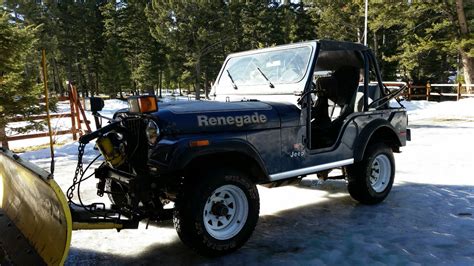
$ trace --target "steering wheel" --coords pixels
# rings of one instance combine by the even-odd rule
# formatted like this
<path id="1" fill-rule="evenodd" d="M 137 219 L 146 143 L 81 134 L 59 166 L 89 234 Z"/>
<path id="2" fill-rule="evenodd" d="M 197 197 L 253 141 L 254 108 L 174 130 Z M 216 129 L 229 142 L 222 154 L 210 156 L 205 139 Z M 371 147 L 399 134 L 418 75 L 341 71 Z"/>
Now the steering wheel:
<path id="1" fill-rule="evenodd" d="M 285 69 L 281 75 L 280 74 L 279 80 L 282 81 L 290 82 L 294 81 L 301 76 L 302 70 L 302 63 L 301 65 L 302 60 L 300 56 L 294 53 L 293 53 L 289 56 L 291 57 L 285 64 Z"/>
<path id="2" fill-rule="evenodd" d="M 297 73 L 301 73 L 302 69 L 302 64 L 300 64 L 302 61 L 301 57 L 298 55 L 294 53 L 293 53 L 290 60 L 288 61 L 286 65 L 290 66 L 290 69 L 292 69 L 296 70 Z M 299 63 L 297 62 L 296 61 L 296 60 L 300 61 Z"/>
<path id="3" fill-rule="evenodd" d="M 258 60 L 254 58 L 249 58 L 251 59 L 247 62 L 243 61 L 241 64 L 237 63 L 232 67 L 229 70 L 231 73 L 233 77 L 235 82 L 244 83 L 255 78 L 252 77 L 253 68 L 255 71 L 258 64 Z"/>

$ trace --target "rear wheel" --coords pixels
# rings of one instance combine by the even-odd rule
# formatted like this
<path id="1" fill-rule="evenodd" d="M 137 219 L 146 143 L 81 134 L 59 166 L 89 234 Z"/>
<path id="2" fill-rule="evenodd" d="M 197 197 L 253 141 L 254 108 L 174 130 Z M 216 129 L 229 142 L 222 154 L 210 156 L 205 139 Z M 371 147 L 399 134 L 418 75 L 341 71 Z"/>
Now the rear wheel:
<path id="1" fill-rule="evenodd" d="M 209 256 L 217 256 L 229 253 L 241 247 L 250 237 L 257 223 L 259 214 L 259 196 L 255 185 L 242 173 L 231 170 L 221 170 L 195 182 L 190 182 L 177 201 L 174 216 L 174 224 L 180 238 L 185 244 L 201 254 Z"/>
<path id="2" fill-rule="evenodd" d="M 375 204 L 383 201 L 388 195 L 391 190 L 393 184 L 395 172 L 395 163 L 392 150 L 385 143 L 375 143 L 368 147 L 365 153 L 363 160 L 347 168 L 348 177 L 349 181 L 348 186 L 348 190 L 352 198 L 364 204 Z"/>

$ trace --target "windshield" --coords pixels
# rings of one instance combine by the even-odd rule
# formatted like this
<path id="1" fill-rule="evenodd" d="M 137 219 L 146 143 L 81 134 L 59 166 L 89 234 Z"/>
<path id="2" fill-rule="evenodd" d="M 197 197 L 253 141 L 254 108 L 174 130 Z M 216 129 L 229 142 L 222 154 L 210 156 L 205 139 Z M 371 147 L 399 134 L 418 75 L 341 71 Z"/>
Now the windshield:
<path id="1" fill-rule="evenodd" d="M 259 53 L 245 54 L 232 57 L 228 60 L 222 72 L 218 81 L 218 87 L 225 91 L 239 93 L 252 91 L 254 93 L 258 92 L 254 90 L 274 91 L 272 92 L 281 91 L 283 84 L 294 84 L 300 82 L 305 77 L 313 49 L 309 46 L 301 46 L 299 47 L 289 48 L 277 50 L 263 51 Z"/>

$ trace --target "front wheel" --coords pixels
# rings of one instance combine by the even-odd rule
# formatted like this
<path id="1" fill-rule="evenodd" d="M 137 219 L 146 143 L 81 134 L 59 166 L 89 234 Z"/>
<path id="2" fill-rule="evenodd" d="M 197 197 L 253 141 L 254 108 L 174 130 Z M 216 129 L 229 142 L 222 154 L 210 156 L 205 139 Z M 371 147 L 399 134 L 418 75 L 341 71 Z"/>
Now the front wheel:
<path id="1" fill-rule="evenodd" d="M 352 198 L 364 204 L 376 204 L 382 202 L 388 195 L 391 190 L 394 181 L 395 171 L 395 163 L 392 150 L 385 143 L 375 143 L 368 147 L 364 155 L 363 160 L 347 168 L 348 178 L 348 190 Z"/>
<path id="2" fill-rule="evenodd" d="M 176 203 L 174 218 L 174 225 L 181 240 L 187 245 L 201 254 L 208 256 L 217 256 L 229 253 L 241 247 L 250 237 L 256 225 L 259 215 L 259 198 L 256 186 L 243 174 L 237 171 L 223 170 L 189 183 Z"/>

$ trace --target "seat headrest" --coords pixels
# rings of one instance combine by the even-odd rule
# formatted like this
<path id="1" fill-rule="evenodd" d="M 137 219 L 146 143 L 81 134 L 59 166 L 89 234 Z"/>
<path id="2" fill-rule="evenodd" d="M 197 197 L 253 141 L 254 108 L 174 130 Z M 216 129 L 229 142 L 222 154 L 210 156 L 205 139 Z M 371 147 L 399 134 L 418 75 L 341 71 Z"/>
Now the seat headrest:
<path id="1" fill-rule="evenodd" d="M 338 93 L 336 103 L 341 106 L 345 105 L 350 103 L 355 92 L 358 88 L 360 73 L 360 69 L 355 67 L 345 66 L 338 69 L 334 72 L 334 76 L 337 80 L 338 84 Z"/>
<path id="2" fill-rule="evenodd" d="M 338 85 L 337 79 L 331 76 L 327 76 L 329 77 L 322 77 L 318 78 L 317 82 L 318 84 L 318 89 L 322 90 L 321 91 L 320 94 L 328 98 L 335 97 L 333 96 L 337 95 Z"/>

